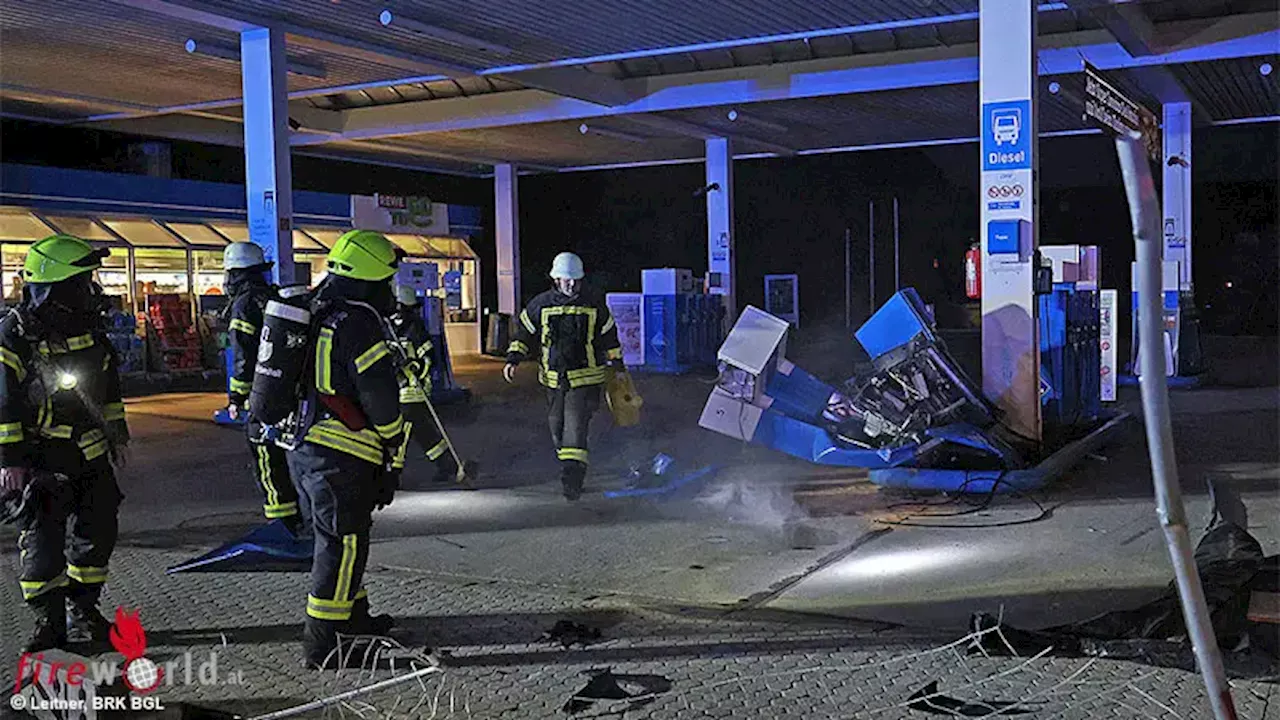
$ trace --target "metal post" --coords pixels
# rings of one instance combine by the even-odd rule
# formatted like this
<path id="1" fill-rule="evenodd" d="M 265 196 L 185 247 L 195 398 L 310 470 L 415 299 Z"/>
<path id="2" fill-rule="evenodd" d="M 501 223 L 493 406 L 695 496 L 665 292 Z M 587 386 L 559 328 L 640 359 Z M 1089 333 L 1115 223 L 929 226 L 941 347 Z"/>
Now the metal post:
<path id="1" fill-rule="evenodd" d="M 875 224 L 874 199 L 869 202 L 869 285 L 870 301 L 868 313 L 869 318 L 876 310 L 876 302 L 875 273 L 876 268 L 875 259 Z"/>
<path id="2" fill-rule="evenodd" d="M 1138 293 L 1141 308 L 1138 317 L 1140 345 L 1148 350 L 1140 353 L 1140 382 L 1147 438 L 1158 512 L 1175 572 L 1184 618 L 1215 717 L 1219 720 L 1235 720 L 1236 714 L 1194 559 L 1178 477 L 1172 436 L 1164 354 L 1155 349 L 1162 346 L 1162 244 L 1159 224 L 1160 208 L 1145 150 L 1140 140 L 1132 137 L 1117 138 L 1117 148 L 1130 208 L 1136 249 Z"/>
<path id="3" fill-rule="evenodd" d="M 708 233 L 709 273 L 719 278 L 719 286 L 710 288 L 711 293 L 721 295 L 726 306 L 724 333 L 728 333 L 736 319 L 736 249 L 733 212 L 733 164 L 732 141 L 724 137 L 712 137 L 705 140 L 705 176 L 707 187 L 719 186 L 706 192 L 706 204 Z"/>
<path id="4" fill-rule="evenodd" d="M 498 164 L 494 169 L 496 229 L 498 312 L 514 318 L 521 308 L 518 177 L 517 167 L 511 164 Z"/>
<path id="5" fill-rule="evenodd" d="M 893 200 L 893 217 L 894 247 L 895 293 L 901 289 L 900 284 L 900 248 L 899 225 L 899 201 L 896 194 Z"/>
<path id="6" fill-rule="evenodd" d="M 292 200 L 287 76 L 284 32 L 278 29 L 256 28 L 241 32 L 241 61 L 246 172 L 247 210 L 250 240 L 262 247 L 267 259 L 275 263 L 272 272 L 277 283 L 284 285 L 294 282 L 294 268 L 292 242 Z"/>
<path id="7" fill-rule="evenodd" d="M 852 329 L 852 311 L 851 304 L 852 300 L 851 275 L 851 231 L 847 227 L 844 236 L 845 264 L 844 282 L 845 288 L 845 323 L 846 329 Z"/>

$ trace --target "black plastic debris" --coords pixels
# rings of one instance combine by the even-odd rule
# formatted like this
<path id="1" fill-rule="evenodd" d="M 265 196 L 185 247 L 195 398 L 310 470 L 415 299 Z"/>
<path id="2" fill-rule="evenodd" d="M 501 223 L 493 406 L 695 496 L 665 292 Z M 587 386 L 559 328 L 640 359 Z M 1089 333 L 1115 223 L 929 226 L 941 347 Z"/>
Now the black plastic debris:
<path id="1" fill-rule="evenodd" d="M 543 633 L 542 637 L 544 641 L 556 642 L 567 648 L 577 645 L 587 645 L 599 641 L 602 635 L 601 630 L 581 623 L 567 620 L 558 620 L 551 629 Z"/>
<path id="2" fill-rule="evenodd" d="M 1091 656 L 1130 660 L 1156 666 L 1193 670 L 1196 663 L 1188 640 L 1175 582 L 1170 582 L 1156 599 L 1136 608 L 1106 613 L 1081 622 L 1033 632 L 1003 625 L 994 631 L 999 621 L 987 612 L 971 616 L 971 631 L 979 635 L 969 650 L 994 655 L 1033 654 L 1052 646 L 1054 655 L 1069 657 Z M 1247 657 L 1275 650 L 1250 639 L 1257 637 L 1257 624 L 1248 620 L 1249 601 L 1254 590 L 1270 581 L 1276 559 L 1265 557 L 1258 541 L 1239 525 L 1225 521 L 1223 517 L 1240 517 L 1238 506 L 1216 515 L 1215 524 L 1200 541 L 1194 554 L 1214 632 L 1228 666 L 1234 665 L 1244 674 L 1260 660 L 1273 664 L 1276 658 Z"/>
<path id="3" fill-rule="evenodd" d="M 617 709 L 616 712 L 623 713 L 637 709 L 654 701 L 656 697 L 669 691 L 673 683 L 664 676 L 649 674 L 614 674 L 611 668 L 588 671 L 591 676 L 587 684 L 573 695 L 561 709 L 568 714 L 577 714 L 593 708 L 600 702 L 625 702 L 625 706 Z"/>
<path id="4" fill-rule="evenodd" d="M 979 700 L 967 701 L 940 694 L 937 681 L 931 681 L 908 698 L 910 702 L 907 707 L 911 710 L 936 715 L 943 715 L 951 717 L 983 717 L 1019 715 L 1029 714 L 1034 710 L 1018 707 L 1021 703 L 1006 701 L 983 701 Z"/>

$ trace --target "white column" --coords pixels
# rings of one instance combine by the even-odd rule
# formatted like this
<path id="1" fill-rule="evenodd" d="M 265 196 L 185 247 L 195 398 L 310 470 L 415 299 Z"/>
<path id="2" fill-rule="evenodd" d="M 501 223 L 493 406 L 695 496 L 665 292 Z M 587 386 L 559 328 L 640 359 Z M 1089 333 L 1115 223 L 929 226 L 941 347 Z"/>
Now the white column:
<path id="1" fill-rule="evenodd" d="M 723 296 L 726 309 L 725 332 L 729 330 L 736 319 L 736 252 L 734 236 L 733 207 L 733 170 L 732 143 L 729 138 L 715 137 L 706 139 L 706 180 L 708 187 L 717 186 L 706 193 L 708 237 L 708 268 L 711 278 L 711 293 Z"/>
<path id="2" fill-rule="evenodd" d="M 516 166 L 509 164 L 499 164 L 494 167 L 496 222 L 497 283 L 499 312 L 513 317 L 521 311 L 518 175 Z"/>
<path id="3" fill-rule="evenodd" d="M 283 32 L 267 28 L 256 28 L 241 32 L 241 65 L 244 103 L 243 110 L 245 141 L 247 205 L 250 239 L 261 246 L 268 260 L 275 262 L 273 273 L 277 282 L 289 285 L 294 279 L 292 240 L 292 198 L 285 43 Z"/>
<path id="4" fill-rule="evenodd" d="M 980 0 L 980 102 L 982 170 L 981 196 L 983 389 L 986 396 L 1005 413 L 1005 423 L 1018 434 L 1039 441 L 1041 434 L 1039 351 L 1033 279 L 1038 224 L 1036 62 L 1036 0 Z"/>
<path id="5" fill-rule="evenodd" d="M 1189 102 L 1163 104 L 1163 208 L 1164 260 L 1179 262 L 1179 291 L 1190 294 L 1193 288 L 1192 272 L 1191 213 L 1192 188 L 1191 183 L 1191 107 Z"/>

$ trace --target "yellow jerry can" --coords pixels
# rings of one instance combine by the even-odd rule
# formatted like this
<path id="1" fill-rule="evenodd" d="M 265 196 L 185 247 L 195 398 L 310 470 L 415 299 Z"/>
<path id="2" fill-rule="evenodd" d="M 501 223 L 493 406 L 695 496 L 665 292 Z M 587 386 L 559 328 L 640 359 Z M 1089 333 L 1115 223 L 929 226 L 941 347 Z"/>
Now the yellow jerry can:
<path id="1" fill-rule="evenodd" d="M 608 405 L 616 425 L 620 427 L 629 427 L 638 424 L 640 420 L 640 410 L 643 404 L 643 400 L 638 393 L 632 378 L 628 372 L 620 371 L 613 374 L 606 387 L 606 397 Z"/>

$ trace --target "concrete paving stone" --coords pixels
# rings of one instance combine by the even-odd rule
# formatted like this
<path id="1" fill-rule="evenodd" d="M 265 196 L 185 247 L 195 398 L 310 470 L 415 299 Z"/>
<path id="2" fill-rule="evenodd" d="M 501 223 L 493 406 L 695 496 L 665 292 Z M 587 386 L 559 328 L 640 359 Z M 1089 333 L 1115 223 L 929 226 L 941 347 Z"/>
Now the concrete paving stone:
<path id="1" fill-rule="evenodd" d="M 525 585 L 493 583 L 471 585 L 437 576 L 374 569 L 366 582 L 377 607 L 425 624 L 428 633 L 446 639 L 459 665 L 445 669 L 456 699 L 465 696 L 475 717 L 520 719 L 558 717 L 560 705 L 586 681 L 585 671 L 610 665 L 617 672 L 664 674 L 674 682 L 673 692 L 626 716 L 682 720 L 689 718 L 911 718 L 907 711 L 894 705 L 931 680 L 960 697 L 1019 698 L 1051 687 L 1082 667 L 1083 660 L 1042 659 L 1007 677 L 983 683 L 965 694 L 965 688 L 1017 666 L 1021 660 L 927 651 L 956 637 L 891 631 L 866 632 L 858 625 L 798 620 L 766 622 L 667 615 L 620 600 L 594 601 L 590 611 L 612 619 L 606 642 L 566 651 L 537 639 L 560 615 L 582 616 L 581 594 Z M 350 687 L 351 679 L 297 670 L 297 631 L 306 579 L 300 574 L 165 576 L 162 569 L 184 553 L 124 547 L 116 557 L 107 602 L 139 607 L 157 657 L 188 651 L 199 656 L 218 648 L 220 665 L 244 671 L 248 682 L 242 686 L 164 688 L 162 697 L 252 712 L 287 706 Z M 1189 720 L 1203 717 L 1203 692 L 1194 674 L 1100 660 L 1050 697 L 1046 718 L 1135 718 L 1133 707 L 1161 718 L 1159 707 L 1130 689 L 1090 701 L 1091 696 L 1135 677 L 1135 685 Z M 0 645 L 11 658 L 29 626 L 13 588 L 4 587 Z M 1273 685 L 1243 682 L 1235 688 L 1242 717 L 1260 718 Z M 12 552 L 0 558 L 6 576 L 14 570 Z M 890 709 L 877 714 L 858 714 L 884 705 Z M 1266 692 L 1255 696 L 1246 691 L 1256 686 Z M 219 634 L 226 633 L 229 645 L 222 648 Z M 395 693 L 377 699 L 394 703 Z"/>

